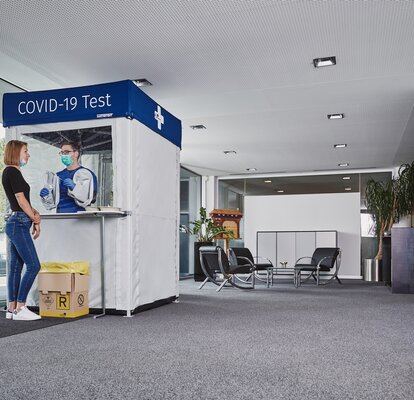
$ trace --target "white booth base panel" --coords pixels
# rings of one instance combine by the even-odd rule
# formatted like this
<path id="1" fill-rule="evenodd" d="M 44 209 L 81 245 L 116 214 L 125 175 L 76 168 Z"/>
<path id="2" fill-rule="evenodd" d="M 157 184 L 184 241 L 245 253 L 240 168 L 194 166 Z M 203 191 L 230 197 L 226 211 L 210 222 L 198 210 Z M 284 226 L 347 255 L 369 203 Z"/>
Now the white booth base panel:
<path id="1" fill-rule="evenodd" d="M 40 262 L 60 262 L 87 261 L 90 263 L 89 304 L 89 308 L 101 308 L 101 267 L 100 256 L 101 252 L 100 245 L 100 218 L 86 219 L 60 219 L 56 220 L 48 219 L 43 220 L 41 226 L 42 231 L 40 238 L 35 243 Z M 106 292 L 106 308 L 126 309 L 127 303 L 125 297 L 123 300 L 119 299 L 117 304 L 113 282 L 115 282 L 115 276 L 118 272 L 115 267 L 116 258 L 115 243 L 118 221 L 115 219 L 106 219 L 106 252 L 105 256 L 106 268 L 105 274 Z M 34 300 L 37 299 L 37 285 L 33 285 L 28 301 L 29 305 L 37 305 Z"/>

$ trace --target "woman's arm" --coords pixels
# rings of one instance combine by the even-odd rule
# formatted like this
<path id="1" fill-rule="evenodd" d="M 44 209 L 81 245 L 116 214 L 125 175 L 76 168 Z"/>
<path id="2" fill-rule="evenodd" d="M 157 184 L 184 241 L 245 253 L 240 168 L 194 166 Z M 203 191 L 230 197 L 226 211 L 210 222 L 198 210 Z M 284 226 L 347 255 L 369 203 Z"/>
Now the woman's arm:
<path id="1" fill-rule="evenodd" d="M 20 192 L 15 194 L 17 200 L 19 205 L 21 208 L 26 214 L 34 223 L 39 224 L 40 222 L 40 216 L 39 214 L 34 212 L 31 206 L 25 196 L 23 192 Z"/>

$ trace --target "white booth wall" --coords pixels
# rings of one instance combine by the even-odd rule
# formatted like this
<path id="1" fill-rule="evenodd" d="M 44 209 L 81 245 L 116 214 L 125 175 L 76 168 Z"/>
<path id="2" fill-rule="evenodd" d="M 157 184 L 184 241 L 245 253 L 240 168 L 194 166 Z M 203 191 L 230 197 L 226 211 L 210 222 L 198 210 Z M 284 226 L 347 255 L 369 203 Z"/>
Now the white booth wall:
<path id="1" fill-rule="evenodd" d="M 178 296 L 179 262 L 178 228 L 179 222 L 179 163 L 180 149 L 176 146 L 138 121 L 122 118 L 100 120 L 68 122 L 20 126 L 7 129 L 7 139 L 24 139 L 23 133 L 45 132 L 103 126 L 112 126 L 113 154 L 113 206 L 132 212 L 130 216 L 118 219 L 107 219 L 106 227 L 105 278 L 106 307 L 121 310 L 132 310 L 141 305 L 149 304 L 158 300 Z M 81 219 L 69 220 L 43 220 L 41 237 L 35 243 L 41 261 L 90 261 L 90 279 L 89 304 L 90 308 L 101 307 L 101 301 L 99 220 Z M 33 156 L 23 173 L 31 181 L 35 181 L 31 189 L 31 199 L 38 204 L 38 194 L 42 184 L 38 169 L 41 163 Z M 37 298 L 37 285 L 34 284 L 28 300 L 28 304 L 35 305 Z M 44 156 L 57 157 L 54 152 Z M 45 211 L 39 206 L 39 212 Z"/>
<path id="2" fill-rule="evenodd" d="M 338 231 L 338 246 L 342 251 L 342 261 L 339 276 L 346 278 L 361 278 L 360 271 L 360 193 L 339 193 L 333 194 L 282 195 L 266 196 L 246 196 L 244 207 L 245 246 L 251 249 L 256 254 L 256 231 L 311 231 L 334 230 Z"/>

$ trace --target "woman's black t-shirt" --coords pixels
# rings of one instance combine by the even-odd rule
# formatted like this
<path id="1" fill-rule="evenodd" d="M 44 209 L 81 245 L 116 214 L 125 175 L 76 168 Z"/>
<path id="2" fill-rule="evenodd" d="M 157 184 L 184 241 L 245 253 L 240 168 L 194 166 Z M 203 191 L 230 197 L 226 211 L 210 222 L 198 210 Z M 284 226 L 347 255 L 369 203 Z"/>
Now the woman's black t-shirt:
<path id="1" fill-rule="evenodd" d="M 14 167 L 8 166 L 4 170 L 2 176 L 2 183 L 12 211 L 23 211 L 19 205 L 15 195 L 17 193 L 23 192 L 30 205 L 30 187 L 24 179 L 20 170 Z"/>

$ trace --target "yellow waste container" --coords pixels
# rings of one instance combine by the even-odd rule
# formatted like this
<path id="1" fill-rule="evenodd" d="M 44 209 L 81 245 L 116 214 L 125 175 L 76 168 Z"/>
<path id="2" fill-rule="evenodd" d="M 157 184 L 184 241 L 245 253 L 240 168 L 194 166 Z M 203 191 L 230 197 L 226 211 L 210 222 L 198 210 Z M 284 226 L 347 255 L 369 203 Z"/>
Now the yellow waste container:
<path id="1" fill-rule="evenodd" d="M 75 262 L 45 262 L 41 263 L 41 269 L 38 278 L 39 300 L 39 308 L 41 316 L 50 317 L 73 318 L 88 314 L 89 312 L 89 301 L 88 297 L 89 285 L 89 262 L 81 261 Z"/>

